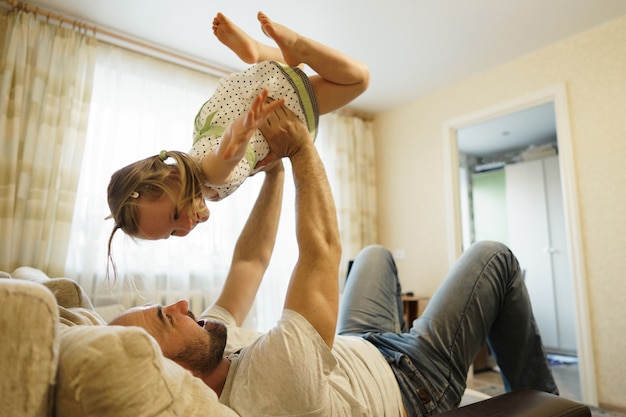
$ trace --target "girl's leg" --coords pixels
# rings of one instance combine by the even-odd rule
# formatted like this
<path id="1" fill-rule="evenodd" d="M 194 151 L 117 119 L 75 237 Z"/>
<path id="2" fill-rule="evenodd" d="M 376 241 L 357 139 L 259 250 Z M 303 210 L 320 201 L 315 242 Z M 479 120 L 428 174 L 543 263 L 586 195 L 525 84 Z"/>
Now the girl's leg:
<path id="1" fill-rule="evenodd" d="M 282 52 L 285 63 L 291 66 L 296 66 L 304 63 L 313 69 L 318 74 L 310 77 L 317 100 L 320 114 L 328 113 L 346 105 L 366 90 L 369 84 L 369 70 L 365 64 L 341 52 L 308 38 L 304 37 L 288 28 L 272 21 L 264 14 L 259 12 L 258 16 L 263 32 L 274 40 Z"/>
<path id="2" fill-rule="evenodd" d="M 238 57 L 248 64 L 253 64 L 269 60 L 285 63 L 285 60 L 279 48 L 263 44 L 255 40 L 221 13 L 218 13 L 213 21 L 213 33 L 220 41 L 238 55 Z"/>
<path id="3" fill-rule="evenodd" d="M 376 245 L 365 247 L 357 256 L 354 261 L 345 285 L 340 305 L 338 324 L 338 334 L 344 334 L 361 335 L 368 332 L 391 332 L 398 333 L 406 329 L 401 296 L 401 289 L 397 274 L 397 269 L 391 253 L 383 247 Z"/>

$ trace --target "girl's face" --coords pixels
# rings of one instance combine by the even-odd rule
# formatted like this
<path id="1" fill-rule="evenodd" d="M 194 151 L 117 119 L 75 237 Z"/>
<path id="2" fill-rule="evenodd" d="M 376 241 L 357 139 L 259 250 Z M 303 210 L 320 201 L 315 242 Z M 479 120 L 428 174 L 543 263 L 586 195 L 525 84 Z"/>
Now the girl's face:
<path id="1" fill-rule="evenodd" d="M 190 217 L 188 208 L 177 209 L 175 204 L 168 195 L 164 193 L 158 200 L 148 200 L 140 196 L 138 203 L 138 225 L 139 229 L 138 238 L 150 240 L 166 239 L 172 236 L 186 236 L 197 224 L 208 220 L 210 213 L 203 199 L 198 199 Z"/>

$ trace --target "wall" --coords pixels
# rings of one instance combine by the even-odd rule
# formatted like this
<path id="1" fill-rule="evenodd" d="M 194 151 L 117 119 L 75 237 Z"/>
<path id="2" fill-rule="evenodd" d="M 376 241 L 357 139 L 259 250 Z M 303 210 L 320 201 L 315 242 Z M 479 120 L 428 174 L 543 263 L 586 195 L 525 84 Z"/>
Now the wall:
<path id="1" fill-rule="evenodd" d="M 379 203 L 379 242 L 393 250 L 404 249 L 407 258 L 397 261 L 403 286 L 417 294 L 431 294 L 439 284 L 448 267 L 447 253 L 450 233 L 447 229 L 444 168 L 446 155 L 444 147 L 443 126 L 447 121 L 560 84 L 567 84 L 574 158 L 577 176 L 590 312 L 599 401 L 602 405 L 626 409 L 626 362 L 624 358 L 626 319 L 622 306 L 626 283 L 622 273 L 626 268 L 626 118 L 626 15 L 613 21 L 587 31 L 504 65 L 377 116 L 375 122 Z"/>

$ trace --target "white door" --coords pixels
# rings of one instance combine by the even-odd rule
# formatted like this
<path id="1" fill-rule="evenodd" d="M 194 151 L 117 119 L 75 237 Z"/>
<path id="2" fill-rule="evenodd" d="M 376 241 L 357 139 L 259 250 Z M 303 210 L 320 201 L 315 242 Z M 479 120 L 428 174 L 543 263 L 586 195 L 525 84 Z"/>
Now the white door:
<path id="1" fill-rule="evenodd" d="M 536 160 L 509 165 L 505 167 L 506 183 L 506 203 L 507 209 L 509 246 L 519 259 L 520 265 L 524 272 L 525 280 L 531 300 L 534 314 L 545 346 L 553 349 L 559 347 L 555 287 L 553 277 L 548 211 L 547 195 L 544 180 L 543 164 L 541 160 Z"/>
<path id="2" fill-rule="evenodd" d="M 559 344 L 559 349 L 567 353 L 576 354 L 576 333 L 573 280 L 572 279 L 568 254 L 566 230 L 560 174 L 558 157 L 551 157 L 542 160 L 543 164 L 547 198 L 550 238 L 551 243 L 550 252 L 552 262 L 554 286 L 556 298 L 556 308 Z"/>

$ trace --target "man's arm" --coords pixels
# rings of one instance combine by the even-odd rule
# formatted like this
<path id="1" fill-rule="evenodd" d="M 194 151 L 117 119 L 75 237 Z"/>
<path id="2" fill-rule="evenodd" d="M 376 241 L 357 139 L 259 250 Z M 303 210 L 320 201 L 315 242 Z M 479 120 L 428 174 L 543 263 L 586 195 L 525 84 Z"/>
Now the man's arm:
<path id="1" fill-rule="evenodd" d="M 266 176 L 262 188 L 249 217 L 236 244 L 230 269 L 221 293 L 215 303 L 224 308 L 232 314 L 238 325 L 242 324 L 249 312 L 256 296 L 260 284 L 270 261 L 275 242 L 282 204 L 284 173 L 282 162 L 278 161 L 266 171 Z"/>
<path id="2" fill-rule="evenodd" d="M 335 206 L 322 162 L 304 124 L 298 121 L 280 121 L 280 108 L 267 119 L 268 125 L 279 124 L 286 134 L 277 134 L 267 138 L 271 150 L 277 157 L 287 157 L 291 160 L 296 192 L 296 234 L 299 250 L 299 257 L 292 275 L 285 300 L 285 308 L 296 311 L 310 322 L 330 348 L 334 343 L 338 310 L 338 272 L 341 250 Z"/>

